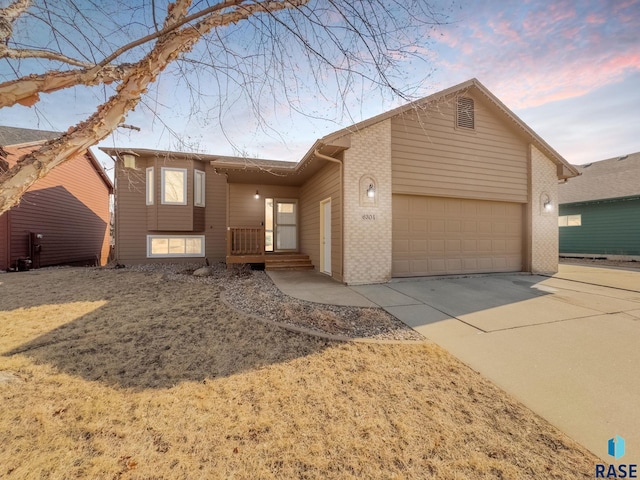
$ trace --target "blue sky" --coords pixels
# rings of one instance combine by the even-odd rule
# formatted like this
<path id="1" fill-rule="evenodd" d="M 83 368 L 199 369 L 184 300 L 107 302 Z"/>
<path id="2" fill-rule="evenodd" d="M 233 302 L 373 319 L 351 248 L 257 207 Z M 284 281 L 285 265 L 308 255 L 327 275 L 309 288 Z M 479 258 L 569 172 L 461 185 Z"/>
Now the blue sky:
<path id="1" fill-rule="evenodd" d="M 453 12 L 451 24 L 442 26 L 416 51 L 422 60 L 404 59 L 402 66 L 409 84 L 427 76 L 417 92 L 425 96 L 473 77 L 477 78 L 571 163 L 580 164 L 640 151 L 640 0 L 522 1 L 480 1 L 462 1 Z M 193 150 L 216 154 L 244 154 L 263 158 L 299 160 L 317 138 L 355 122 L 385 111 L 401 102 L 364 91 L 347 99 L 348 111 L 341 111 L 340 100 L 330 95 L 321 95 L 309 72 L 302 69 L 296 73 L 300 87 L 297 104 L 307 115 L 292 111 L 285 102 L 261 102 L 260 111 L 267 124 L 260 124 L 240 95 L 228 92 L 222 116 L 205 108 L 193 115 L 183 84 L 177 83 L 175 73 L 167 72 L 152 89 L 145 103 L 130 114 L 125 122 L 142 128 L 141 132 L 120 130 L 99 145 L 106 146 Z M 108 93 L 81 88 L 77 90 L 46 95 L 36 108 L 16 107 L 0 110 L 0 124 L 31 128 L 64 130 L 91 114 L 95 102 Z M 202 92 L 207 92 L 207 77 L 199 79 Z"/>

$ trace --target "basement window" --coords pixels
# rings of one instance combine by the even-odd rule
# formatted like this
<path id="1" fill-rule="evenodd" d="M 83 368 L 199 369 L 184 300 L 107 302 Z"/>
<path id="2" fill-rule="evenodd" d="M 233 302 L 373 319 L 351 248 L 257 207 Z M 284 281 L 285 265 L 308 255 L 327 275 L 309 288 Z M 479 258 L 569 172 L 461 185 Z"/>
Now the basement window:
<path id="1" fill-rule="evenodd" d="M 205 249 L 205 236 L 185 236 L 163 235 L 147 235 L 147 257 L 152 258 L 196 257 L 204 257 Z"/>
<path id="2" fill-rule="evenodd" d="M 457 97 L 456 126 L 461 128 L 470 129 L 475 129 L 474 106 L 474 99 L 467 97 Z"/>

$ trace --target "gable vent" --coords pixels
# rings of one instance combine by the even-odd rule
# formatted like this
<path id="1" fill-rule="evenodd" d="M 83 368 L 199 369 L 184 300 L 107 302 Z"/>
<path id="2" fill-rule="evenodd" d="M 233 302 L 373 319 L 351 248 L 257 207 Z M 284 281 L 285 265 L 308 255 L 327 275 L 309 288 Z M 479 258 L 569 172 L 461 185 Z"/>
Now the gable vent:
<path id="1" fill-rule="evenodd" d="M 457 102 L 457 127 L 467 128 L 470 129 L 474 129 L 475 125 L 474 112 L 474 101 L 472 98 L 464 97 L 458 97 Z"/>

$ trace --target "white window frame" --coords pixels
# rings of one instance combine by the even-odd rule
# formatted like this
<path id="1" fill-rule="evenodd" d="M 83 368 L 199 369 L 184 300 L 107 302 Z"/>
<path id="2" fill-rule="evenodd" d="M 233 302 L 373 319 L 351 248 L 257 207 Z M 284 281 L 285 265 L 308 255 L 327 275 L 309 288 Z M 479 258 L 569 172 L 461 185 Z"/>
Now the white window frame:
<path id="1" fill-rule="evenodd" d="M 205 256 L 205 235 L 147 235 L 147 258 L 171 258 L 194 257 L 200 258 Z M 201 239 L 201 251 L 198 253 L 187 253 L 177 254 L 173 253 L 161 254 L 152 254 L 152 243 L 153 239 L 177 239 Z M 185 246 L 186 248 L 186 241 Z"/>
<path id="2" fill-rule="evenodd" d="M 194 206 L 199 207 L 205 207 L 206 201 L 206 179 L 205 172 L 200 170 L 194 170 Z"/>
<path id="3" fill-rule="evenodd" d="M 155 186 L 154 167 L 147 167 L 146 170 L 146 205 L 153 205 L 155 198 Z"/>
<path id="4" fill-rule="evenodd" d="M 188 180 L 187 169 L 183 168 L 165 167 L 161 167 L 161 204 L 166 205 L 187 205 L 187 200 Z M 182 194 L 182 201 L 176 202 L 165 201 L 165 176 L 166 172 L 179 172 L 183 173 L 184 183 L 184 188 Z"/>
<path id="5" fill-rule="evenodd" d="M 559 227 L 576 227 L 582 225 L 581 220 L 581 214 L 574 214 L 572 215 L 567 215 L 559 216 L 558 221 Z"/>

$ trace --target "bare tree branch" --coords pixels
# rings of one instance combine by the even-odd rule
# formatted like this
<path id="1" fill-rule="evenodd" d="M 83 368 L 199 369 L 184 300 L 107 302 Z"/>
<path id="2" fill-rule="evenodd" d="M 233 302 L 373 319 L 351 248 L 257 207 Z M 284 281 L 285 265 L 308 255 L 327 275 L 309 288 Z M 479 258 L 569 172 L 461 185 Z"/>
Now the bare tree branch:
<path id="1" fill-rule="evenodd" d="M 31 0 L 15 0 L 14 2 L 4 9 L 0 9 L 0 43 L 4 43 L 6 45 L 8 41 L 11 37 L 13 32 L 13 24 L 17 18 L 19 18 L 31 5 Z"/>
<path id="2" fill-rule="evenodd" d="M 116 66 L 106 66 L 100 69 L 90 69 L 74 70 L 62 72 L 52 71 L 39 75 L 32 75 L 0 84 L 0 108 L 20 104 L 26 106 L 31 106 L 38 102 L 40 93 L 51 93 L 63 89 L 81 85 L 94 86 L 92 85 L 107 84 L 121 80 L 134 68 L 131 64 Z"/>
<path id="3" fill-rule="evenodd" d="M 108 136 L 124 120 L 126 113 L 136 107 L 147 88 L 166 67 L 180 55 L 190 50 L 198 39 L 213 28 L 237 22 L 259 12 L 272 12 L 301 5 L 310 0 L 274 1 L 241 6 L 233 11 L 212 16 L 191 27 L 168 33 L 160 38 L 150 53 L 134 66 L 118 88 L 117 93 L 104 104 L 86 121 L 78 125 L 61 137 L 45 144 L 39 149 L 21 158 L 16 165 L 0 176 L 0 215 L 18 203 L 21 196 L 28 188 L 54 168 Z M 177 22 L 187 9 L 191 0 L 178 0 L 170 10 L 166 23 Z"/>
<path id="4" fill-rule="evenodd" d="M 73 66 L 89 68 L 93 67 L 95 65 L 90 63 L 81 61 L 56 52 L 32 49 L 19 49 L 9 48 L 5 45 L 0 44 L 0 58 L 20 59 L 35 58 L 62 62 Z"/>

